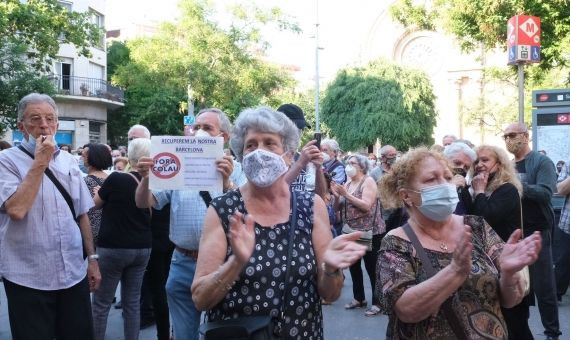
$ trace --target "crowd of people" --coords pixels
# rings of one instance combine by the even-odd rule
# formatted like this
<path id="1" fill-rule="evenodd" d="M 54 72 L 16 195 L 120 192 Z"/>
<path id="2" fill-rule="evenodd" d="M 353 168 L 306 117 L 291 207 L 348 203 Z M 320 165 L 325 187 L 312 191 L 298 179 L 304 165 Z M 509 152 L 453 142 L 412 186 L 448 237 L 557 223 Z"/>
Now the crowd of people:
<path id="1" fill-rule="evenodd" d="M 104 339 L 109 311 L 120 282 L 125 340 L 138 339 L 140 328 L 155 322 L 158 340 L 215 339 L 238 337 L 240 330 L 263 332 L 283 339 L 320 339 L 324 338 L 323 307 L 339 298 L 346 275 L 351 275 L 353 299 L 343 307 L 363 310 L 365 316 L 388 315 L 387 339 L 533 339 L 528 323 L 530 305 L 537 303 L 547 339 L 557 339 L 561 336 L 557 304 L 570 284 L 570 170 L 566 162 L 555 165 L 546 155 L 530 149 L 527 126 L 514 122 L 504 130 L 505 147 L 477 145 L 447 134 L 440 145 L 401 150 L 385 144 L 377 153 L 343 152 L 335 139 L 313 140 L 300 147 L 301 132 L 310 127 L 298 105 L 285 104 L 275 110 L 265 107 L 244 109 L 232 124 L 224 112 L 213 107 L 199 111 L 190 135 L 222 137 L 230 149 L 215 165 L 222 178 L 222 191 L 150 190 L 149 173 L 153 164 L 149 129 L 135 124 L 127 133 L 128 147 L 114 150 L 105 144 L 90 143 L 77 150 L 54 141 L 58 125 L 58 108 L 50 96 L 34 93 L 21 98 L 18 108 L 18 127 L 25 139 L 16 148 L 1 142 L 0 163 L 0 271 L 6 292 L 13 339 Z M 567 198 L 559 221 L 554 215 L 551 199 L 555 191 Z M 553 236 L 566 244 L 554 258 L 552 252 Z M 363 263 L 373 291 L 364 291 Z"/>

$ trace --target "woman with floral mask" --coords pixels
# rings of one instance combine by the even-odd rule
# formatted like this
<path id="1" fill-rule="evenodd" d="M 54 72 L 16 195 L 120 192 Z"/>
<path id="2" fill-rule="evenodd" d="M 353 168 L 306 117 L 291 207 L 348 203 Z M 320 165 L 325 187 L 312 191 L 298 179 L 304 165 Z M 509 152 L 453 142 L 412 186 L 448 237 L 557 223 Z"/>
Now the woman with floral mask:
<path id="1" fill-rule="evenodd" d="M 363 258 L 364 262 L 372 287 L 374 287 L 376 275 L 375 273 L 377 254 L 385 228 L 377 198 L 377 186 L 373 178 L 367 175 L 369 168 L 368 158 L 361 155 L 352 155 L 347 160 L 345 170 L 349 180 L 342 186 L 331 182 L 331 191 L 340 199 L 336 200 L 344 224 L 351 228 L 343 227 L 343 232 L 354 230 L 365 232 L 372 232 L 372 246 Z M 368 306 L 365 297 L 363 276 L 360 260 L 350 267 L 350 271 L 353 284 L 353 300 L 344 306 L 347 309 L 362 308 Z M 365 316 L 373 316 L 380 312 L 375 294 L 372 293 L 371 307 L 365 312 Z"/>
<path id="2" fill-rule="evenodd" d="M 283 175 L 288 171 L 284 158 L 289 158 L 299 145 L 299 133 L 297 127 L 283 114 L 264 107 L 244 110 L 236 120 L 230 142 L 231 147 L 242 166 L 248 181 L 245 185 L 213 200 L 205 218 L 195 276 L 192 288 L 192 298 L 198 310 L 208 310 L 208 322 L 252 316 L 273 316 L 280 335 L 284 338 L 323 339 L 321 300 L 334 301 L 339 297 L 343 283 L 342 269 L 348 267 L 364 255 L 365 247 L 353 242 L 361 235 L 345 235 L 333 239 L 325 204 L 319 196 L 306 192 L 292 192 Z M 290 279 L 286 282 L 287 271 Z"/>
<path id="3" fill-rule="evenodd" d="M 505 151 L 497 147 L 488 145 L 483 145 L 476 148 L 477 158 L 473 165 L 472 181 L 471 186 L 474 192 L 474 201 L 471 208 L 471 214 L 481 216 L 485 219 L 502 240 L 506 242 L 511 234 L 521 226 L 521 204 L 522 186 L 513 165 Z M 528 325 L 529 311 L 529 305 L 532 301 L 529 294 L 522 302 L 512 308 L 501 308 L 508 328 L 509 340 L 523 340 L 534 339 Z"/>
<path id="4" fill-rule="evenodd" d="M 457 192 L 451 182 L 453 175 L 447 162 L 441 154 L 421 148 L 408 151 L 393 167 L 393 171 L 384 175 L 380 181 L 380 189 L 383 205 L 390 207 L 405 206 L 410 216 L 407 224 L 391 231 L 384 237 L 379 254 L 377 290 L 383 311 L 390 315 L 386 339 L 508 339 L 508 333 L 501 307 L 510 308 L 519 304 L 524 295 L 523 280 L 519 271 L 536 260 L 541 246 L 540 234 L 536 233 L 519 242 L 521 235 L 520 228 L 513 232 L 506 244 L 482 217 L 469 215 L 463 216 L 453 215 L 458 200 Z"/>

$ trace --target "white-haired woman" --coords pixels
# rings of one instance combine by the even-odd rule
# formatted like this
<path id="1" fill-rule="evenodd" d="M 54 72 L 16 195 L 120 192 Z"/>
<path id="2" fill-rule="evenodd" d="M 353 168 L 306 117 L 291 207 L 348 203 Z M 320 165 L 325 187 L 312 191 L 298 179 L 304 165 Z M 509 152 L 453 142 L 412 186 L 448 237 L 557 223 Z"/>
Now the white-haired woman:
<path id="1" fill-rule="evenodd" d="M 283 338 L 324 338 L 320 297 L 332 302 L 339 297 L 343 282 L 342 268 L 347 267 L 364 254 L 364 247 L 352 242 L 360 235 L 349 235 L 332 239 L 325 205 L 320 197 L 308 192 L 292 192 L 283 175 L 288 171 L 284 158 L 290 158 L 300 142 L 298 129 L 285 115 L 267 108 L 257 108 L 244 110 L 236 120 L 231 139 L 231 146 L 249 181 L 237 190 L 228 193 L 213 200 L 205 219 L 196 271 L 192 289 L 192 297 L 198 310 L 207 310 L 209 322 L 245 316 L 276 316 Z M 288 263 L 290 263 L 290 280 L 285 282 Z M 294 231 L 292 243 L 288 233 Z M 293 206 L 294 196 L 297 204 Z"/>
<path id="2" fill-rule="evenodd" d="M 331 189 L 334 194 L 342 199 L 337 200 L 340 204 L 336 206 L 340 211 L 344 223 L 354 230 L 363 231 L 372 231 L 373 236 L 372 249 L 366 253 L 363 258 L 366 270 L 370 279 L 372 290 L 372 307 L 366 311 L 365 315 L 370 316 L 378 314 L 381 310 L 377 305 L 377 299 L 374 290 L 376 278 L 376 269 L 377 253 L 380 247 L 382 237 L 385 232 L 385 227 L 377 197 L 377 185 L 373 178 L 367 175 L 369 168 L 368 158 L 361 155 L 352 155 L 347 159 L 346 172 L 349 178 L 344 187 L 331 182 Z M 353 284 L 353 300 L 344 307 L 347 309 L 361 308 L 367 306 L 364 289 L 363 275 L 360 260 L 349 267 Z"/>
<path id="3" fill-rule="evenodd" d="M 100 288 L 93 293 L 92 309 L 95 340 L 104 340 L 108 315 L 118 283 L 121 282 L 121 298 L 123 310 L 124 328 L 124 340 L 138 339 L 140 327 L 140 293 L 144 274 L 150 254 L 152 243 L 152 236 L 150 226 L 150 209 L 140 209 L 136 207 L 135 198 L 136 189 L 141 178 L 137 171 L 132 171 L 128 173 L 114 172 L 110 174 L 94 197 L 96 207 L 103 209 L 98 245 L 99 264 L 102 280 Z M 128 158 L 132 169 L 136 169 L 139 158 L 150 156 L 150 140 L 146 138 L 136 138 L 129 143 Z"/>
<path id="4" fill-rule="evenodd" d="M 459 201 L 455 210 L 454 213 L 458 215 L 466 215 L 471 209 L 472 200 L 469 189 L 467 174 L 477 157 L 476 153 L 464 142 L 457 141 L 445 147 L 443 154 L 450 164 L 452 168 L 453 176 L 452 183 L 456 186 L 457 194 L 458 192 Z"/>
<path id="5" fill-rule="evenodd" d="M 504 242 L 508 241 L 510 235 L 522 225 L 521 219 L 522 215 L 521 207 L 522 185 L 512 162 L 505 151 L 495 146 L 483 145 L 476 148 L 477 158 L 473 166 L 473 179 L 471 184 L 474 192 L 474 200 L 470 214 L 482 216 Z M 533 336 L 528 324 L 529 312 L 529 304 L 534 303 L 530 293 L 522 302 L 511 308 L 501 308 L 508 328 L 509 340 L 531 340 Z"/>
<path id="6" fill-rule="evenodd" d="M 322 139 L 320 148 L 323 156 L 323 171 L 329 175 L 333 181 L 339 184 L 344 184 L 347 179 L 344 164 L 337 159 L 340 148 L 338 143 L 335 139 Z"/>

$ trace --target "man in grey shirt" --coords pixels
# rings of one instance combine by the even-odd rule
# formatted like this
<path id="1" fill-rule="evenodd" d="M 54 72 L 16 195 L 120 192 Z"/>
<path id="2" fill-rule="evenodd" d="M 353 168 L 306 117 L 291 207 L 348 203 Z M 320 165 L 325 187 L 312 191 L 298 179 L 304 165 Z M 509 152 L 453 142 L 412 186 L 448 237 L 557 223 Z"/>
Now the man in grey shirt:
<path id="1" fill-rule="evenodd" d="M 8 302 L 8 311 L 13 339 L 65 339 L 93 339 L 90 297 L 89 292 L 97 289 L 101 280 L 87 212 L 94 204 L 77 164 L 72 155 L 58 149 L 54 139 L 58 126 L 58 115 L 56 103 L 47 95 L 33 93 L 22 98 L 18 106 L 18 127 L 25 137 L 20 146 L 0 152 L 0 214 L 4 222 L 0 227 L 0 274 L 3 278 Z M 69 197 L 71 206 L 65 201 L 65 191 Z M 47 176 L 49 170 L 53 173 L 54 180 Z M 84 249 L 88 258 L 86 262 L 82 255 Z"/>

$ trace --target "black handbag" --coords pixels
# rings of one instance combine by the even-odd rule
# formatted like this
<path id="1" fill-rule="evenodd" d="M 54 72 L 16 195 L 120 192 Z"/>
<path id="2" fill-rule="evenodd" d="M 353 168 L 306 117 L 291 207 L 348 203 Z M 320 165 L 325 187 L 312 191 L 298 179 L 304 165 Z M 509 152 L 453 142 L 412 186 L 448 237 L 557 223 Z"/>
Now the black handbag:
<path id="1" fill-rule="evenodd" d="M 294 239 L 294 233 L 297 223 L 297 199 L 295 191 L 293 189 L 291 193 L 292 209 L 291 225 L 289 231 L 289 240 L 284 292 L 281 307 L 281 312 L 279 318 L 271 316 L 248 316 L 212 322 L 208 321 L 200 325 L 199 330 L 200 335 L 202 335 L 204 340 L 261 340 L 282 339 L 281 332 L 282 330 L 279 321 L 284 322 L 285 305 L 288 295 L 288 290 L 287 283 L 289 283 L 292 251 Z"/>

